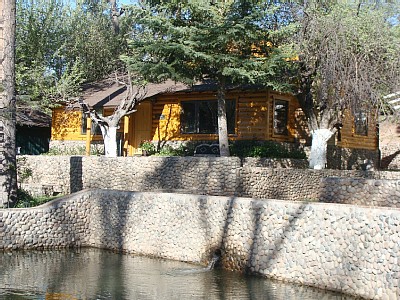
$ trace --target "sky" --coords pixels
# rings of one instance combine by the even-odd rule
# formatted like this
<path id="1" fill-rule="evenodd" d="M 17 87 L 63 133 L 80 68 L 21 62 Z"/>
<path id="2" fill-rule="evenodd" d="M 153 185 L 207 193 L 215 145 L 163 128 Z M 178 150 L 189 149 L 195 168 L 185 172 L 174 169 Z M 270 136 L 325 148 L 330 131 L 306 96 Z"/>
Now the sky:
<path id="1" fill-rule="evenodd" d="M 119 2 L 118 0 L 119 4 L 133 4 L 137 3 L 137 0 L 119 0 Z"/>

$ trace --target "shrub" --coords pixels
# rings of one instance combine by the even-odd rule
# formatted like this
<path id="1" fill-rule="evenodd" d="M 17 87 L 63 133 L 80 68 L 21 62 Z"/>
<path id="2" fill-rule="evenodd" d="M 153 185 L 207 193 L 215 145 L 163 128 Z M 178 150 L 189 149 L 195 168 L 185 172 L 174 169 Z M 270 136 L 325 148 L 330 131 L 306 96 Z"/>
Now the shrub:
<path id="1" fill-rule="evenodd" d="M 50 201 L 58 197 L 59 196 L 38 196 L 36 197 L 32 196 L 29 192 L 23 189 L 18 189 L 17 194 L 17 203 L 15 207 L 18 208 L 24 208 L 38 206 L 45 203 Z"/>
<path id="2" fill-rule="evenodd" d="M 54 147 L 50 148 L 48 152 L 42 154 L 45 155 L 58 155 L 73 156 L 78 155 L 76 156 L 81 156 L 86 154 L 86 146 L 77 146 L 73 147 Z M 104 145 L 92 144 L 90 147 L 90 155 L 104 155 Z"/>
<path id="3" fill-rule="evenodd" d="M 301 149 L 294 149 L 279 143 L 274 142 L 270 141 L 235 141 L 230 144 L 230 150 L 232 156 L 245 157 L 255 157 L 278 158 L 284 158 L 305 159 L 307 154 Z"/>
<path id="4" fill-rule="evenodd" d="M 145 140 L 141 142 L 139 146 L 142 150 L 142 151 L 146 151 L 147 154 L 150 155 L 154 154 L 156 152 L 156 148 L 152 141 L 150 140 Z"/>
<path id="5" fill-rule="evenodd" d="M 156 154 L 156 155 L 163 156 L 193 156 L 194 152 L 194 148 L 193 143 L 189 143 L 185 144 L 181 144 L 176 148 L 171 147 L 173 146 L 167 145 L 166 145 L 160 148 L 160 149 Z"/>

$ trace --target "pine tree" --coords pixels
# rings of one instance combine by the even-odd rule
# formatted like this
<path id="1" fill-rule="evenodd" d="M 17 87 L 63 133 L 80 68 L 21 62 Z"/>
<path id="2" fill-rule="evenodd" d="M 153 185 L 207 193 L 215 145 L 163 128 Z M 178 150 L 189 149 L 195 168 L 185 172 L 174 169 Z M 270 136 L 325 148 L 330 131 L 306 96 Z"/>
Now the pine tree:
<path id="1" fill-rule="evenodd" d="M 260 83 L 278 90 L 288 89 L 289 85 L 281 84 L 276 76 L 281 66 L 286 66 L 284 58 L 290 56 L 285 47 L 280 47 L 281 42 L 293 28 L 285 22 L 284 5 L 267 4 L 262 1 L 228 1 L 216 3 L 206 3 L 202 1 L 179 2 L 175 1 L 151 1 L 153 5 L 144 4 L 134 12 L 136 24 L 133 36 L 129 43 L 131 52 L 124 58 L 132 71 L 142 76 L 145 80 L 158 82 L 170 79 L 181 82 L 192 83 L 197 81 L 210 80 L 216 83 L 218 87 L 218 129 L 220 152 L 220 156 L 229 156 L 227 123 L 226 118 L 225 96 L 227 87 L 231 85 L 253 84 Z"/>

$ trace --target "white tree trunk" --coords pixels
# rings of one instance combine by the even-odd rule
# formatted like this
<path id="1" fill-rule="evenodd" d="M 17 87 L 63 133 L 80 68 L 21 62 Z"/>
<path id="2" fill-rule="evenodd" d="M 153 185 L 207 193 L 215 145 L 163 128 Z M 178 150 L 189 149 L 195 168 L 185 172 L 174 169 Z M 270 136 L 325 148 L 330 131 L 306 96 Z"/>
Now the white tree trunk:
<path id="1" fill-rule="evenodd" d="M 309 161 L 309 167 L 313 169 L 324 169 L 326 165 L 327 159 L 327 143 L 334 133 L 334 132 L 328 129 L 318 129 L 313 131 L 312 135 L 312 139 L 311 150 Z"/>
<path id="2" fill-rule="evenodd" d="M 227 119 L 226 112 L 225 88 L 225 87 L 224 83 L 222 83 L 221 86 L 218 91 L 218 134 L 219 142 L 220 156 L 222 157 L 226 157 L 230 156 L 229 144 L 228 135 Z"/>
<path id="3" fill-rule="evenodd" d="M 117 132 L 117 127 L 111 127 L 105 128 L 101 127 L 101 128 L 103 136 L 105 151 L 105 156 L 108 157 L 117 157 L 117 142 L 116 138 Z"/>

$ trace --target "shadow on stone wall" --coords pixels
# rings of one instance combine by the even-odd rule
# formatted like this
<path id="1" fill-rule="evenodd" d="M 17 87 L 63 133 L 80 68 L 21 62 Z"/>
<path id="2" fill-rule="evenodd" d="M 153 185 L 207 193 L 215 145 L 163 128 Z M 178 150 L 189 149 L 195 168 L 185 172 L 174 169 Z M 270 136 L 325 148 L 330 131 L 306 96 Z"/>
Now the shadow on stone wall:
<path id="1" fill-rule="evenodd" d="M 100 217 L 99 224 L 101 228 L 100 244 L 102 247 L 119 251 L 123 251 L 125 243 L 123 232 L 127 232 L 126 227 L 128 215 L 127 216 L 128 206 L 134 195 L 127 193 L 122 196 L 111 192 L 108 197 L 98 197 L 96 200 L 98 203 L 97 207 L 99 210 Z"/>
<path id="2" fill-rule="evenodd" d="M 201 195 L 205 195 L 209 194 L 230 196 L 235 194 L 235 186 L 237 185 L 236 166 L 232 164 L 232 170 L 228 171 L 223 167 L 227 165 L 224 162 L 220 165 L 211 159 L 207 159 L 201 160 L 197 159 L 189 162 L 180 157 L 166 157 L 162 159 L 161 163 L 152 170 L 144 173 L 144 181 L 137 186 L 140 190 L 145 191 L 176 192 L 195 193 Z M 236 160 L 239 167 L 241 161 Z"/>
<path id="3" fill-rule="evenodd" d="M 383 169 L 388 169 L 390 164 L 395 160 L 398 155 L 399 153 L 400 155 L 400 150 L 398 150 L 391 154 L 384 157 L 382 157 L 380 164 L 380 168 Z"/>
<path id="4" fill-rule="evenodd" d="M 278 257 L 280 251 L 286 251 L 283 247 L 285 240 L 290 237 L 290 233 L 293 232 L 297 225 L 297 223 L 302 217 L 305 212 L 309 206 L 309 202 L 304 202 L 297 208 L 295 212 L 287 216 L 287 220 L 285 220 L 285 215 L 283 221 L 287 221 L 287 224 L 283 226 L 282 230 L 278 233 L 279 237 L 274 232 L 273 234 L 275 238 L 273 240 L 273 244 L 268 247 L 270 251 L 269 252 L 266 259 L 266 269 L 272 270 L 274 266 L 275 261 Z M 258 239 L 263 240 L 259 237 L 262 235 L 262 227 L 263 223 L 261 217 L 267 214 L 265 205 L 261 202 L 252 202 L 253 218 L 253 228 L 254 237 L 250 246 L 249 257 L 247 264 L 244 269 L 247 273 L 258 273 L 258 271 L 253 267 L 256 263 L 255 258 L 258 254 Z"/>
<path id="5" fill-rule="evenodd" d="M 351 149 L 339 147 L 338 146 L 328 145 L 327 152 L 327 157 L 329 158 L 327 162 L 327 169 L 351 170 L 355 170 L 359 169 L 366 170 L 370 168 L 379 168 L 379 151 L 368 150 L 364 149 Z"/>
<path id="6" fill-rule="evenodd" d="M 83 177 L 82 179 L 83 173 L 83 169 L 82 156 L 71 156 L 70 159 L 70 192 L 73 193 L 79 191 L 83 189 Z"/>

